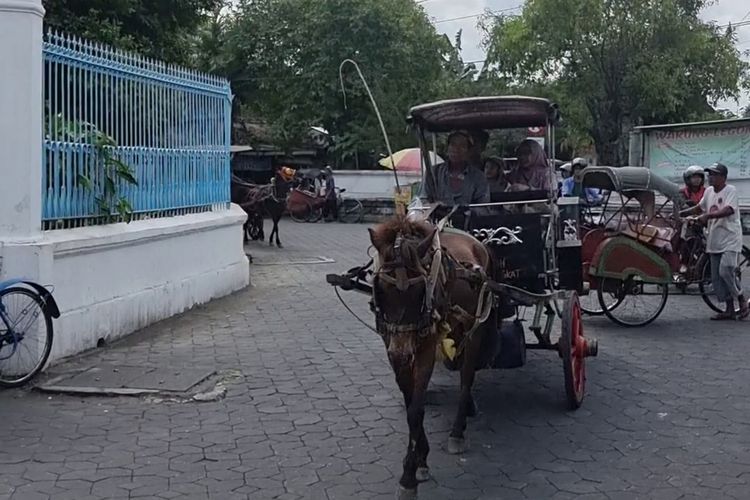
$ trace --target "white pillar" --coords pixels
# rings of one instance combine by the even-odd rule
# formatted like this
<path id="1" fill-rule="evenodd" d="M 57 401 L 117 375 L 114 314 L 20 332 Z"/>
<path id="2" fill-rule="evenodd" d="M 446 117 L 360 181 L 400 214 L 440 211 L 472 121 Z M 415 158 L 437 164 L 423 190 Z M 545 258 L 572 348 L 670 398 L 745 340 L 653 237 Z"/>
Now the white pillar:
<path id="1" fill-rule="evenodd" d="M 39 237 L 41 232 L 41 191 L 43 84 L 42 23 L 44 12 L 41 0 L 0 0 L 0 58 L 3 74 L 0 80 L 0 245 L 15 241 L 31 240 Z"/>

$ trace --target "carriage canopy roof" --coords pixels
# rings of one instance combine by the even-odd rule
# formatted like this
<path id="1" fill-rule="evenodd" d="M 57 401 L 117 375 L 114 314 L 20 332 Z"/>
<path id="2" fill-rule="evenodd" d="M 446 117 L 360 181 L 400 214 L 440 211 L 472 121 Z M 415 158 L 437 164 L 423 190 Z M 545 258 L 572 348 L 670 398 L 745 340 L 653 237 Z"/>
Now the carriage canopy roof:
<path id="1" fill-rule="evenodd" d="M 625 167 L 587 167 L 581 172 L 583 186 L 619 192 L 634 190 L 657 192 L 671 199 L 677 198 L 680 187 L 676 184 L 653 173 L 649 168 L 627 166 Z"/>
<path id="2" fill-rule="evenodd" d="M 446 100 L 417 106 L 411 109 L 407 118 L 408 122 L 431 132 L 446 132 L 454 130 L 479 128 L 484 129 L 499 129 L 533 127 L 542 127 L 559 122 L 559 110 L 556 104 L 544 98 L 517 96 L 496 96 L 494 97 L 481 97 Z"/>

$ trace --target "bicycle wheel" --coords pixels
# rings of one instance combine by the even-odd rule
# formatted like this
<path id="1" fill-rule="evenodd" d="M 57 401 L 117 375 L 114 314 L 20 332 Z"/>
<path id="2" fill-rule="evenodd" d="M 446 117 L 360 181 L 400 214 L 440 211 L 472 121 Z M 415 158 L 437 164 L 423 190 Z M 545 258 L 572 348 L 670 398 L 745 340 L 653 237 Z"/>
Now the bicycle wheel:
<path id="1" fill-rule="evenodd" d="M 724 312 L 725 308 L 714 292 L 713 287 L 710 259 L 708 255 L 704 255 L 698 265 L 701 270 L 700 276 L 699 287 L 700 293 L 703 300 L 710 309 L 718 313 Z M 750 255 L 746 254 L 747 247 L 743 247 L 743 253 L 740 258 L 740 264 L 737 269 L 741 280 L 741 268 L 747 266 L 750 261 Z M 736 306 L 737 312 L 740 307 Z"/>
<path id="2" fill-rule="evenodd" d="M 364 210 L 361 202 L 356 199 L 344 199 L 339 203 L 338 214 L 338 220 L 343 223 L 357 223 L 361 222 Z"/>
<path id="3" fill-rule="evenodd" d="M 605 315 L 616 324 L 627 327 L 639 327 L 647 325 L 656 319 L 662 312 L 667 302 L 669 286 L 665 284 L 644 283 L 630 276 L 625 281 L 611 278 L 603 278 L 598 289 L 598 296 Z M 609 294 L 615 295 L 620 302 L 614 309 L 605 308 Z"/>
<path id="4" fill-rule="evenodd" d="M 42 370 L 50 354 L 53 338 L 52 317 L 47 313 L 43 299 L 36 293 L 25 288 L 13 287 L 0 292 L 0 358 L 0 387 L 17 387 L 26 383 Z M 39 321 L 40 315 L 44 320 Z"/>
<path id="5" fill-rule="evenodd" d="M 319 222 L 323 217 L 323 206 L 311 206 L 307 222 L 314 223 Z"/>

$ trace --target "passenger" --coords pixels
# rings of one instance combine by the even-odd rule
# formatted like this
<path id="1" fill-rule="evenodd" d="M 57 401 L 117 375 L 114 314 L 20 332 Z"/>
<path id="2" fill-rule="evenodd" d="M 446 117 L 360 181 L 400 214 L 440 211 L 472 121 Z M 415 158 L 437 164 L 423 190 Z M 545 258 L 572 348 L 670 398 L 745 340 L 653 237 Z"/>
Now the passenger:
<path id="1" fill-rule="evenodd" d="M 572 197 L 579 196 L 586 204 L 594 206 L 600 204 L 603 198 L 600 190 L 593 188 L 583 188 L 580 177 L 581 171 L 588 166 L 588 162 L 583 158 L 578 157 L 573 160 L 571 164 L 571 176 L 563 180 L 561 191 L 562 196 L 567 197 Z"/>
<path id="2" fill-rule="evenodd" d="M 515 191 L 534 190 L 540 190 L 549 191 L 552 184 L 550 167 L 547 161 L 546 155 L 541 145 L 537 142 L 528 138 L 520 144 L 516 151 L 518 165 L 509 175 L 508 181 L 511 183 L 511 190 Z"/>
<path id="3" fill-rule="evenodd" d="M 687 168 L 683 174 L 683 178 L 685 185 L 680 191 L 684 197 L 687 205 L 692 206 L 699 204 L 705 193 L 705 174 L 703 168 L 699 166 L 691 166 Z"/>
<path id="4" fill-rule="evenodd" d="M 509 186 L 506 177 L 504 159 L 497 157 L 489 157 L 484 160 L 484 171 L 489 187 L 491 198 L 494 193 L 501 193 L 507 191 Z"/>
<path id="5" fill-rule="evenodd" d="M 486 149 L 489 139 L 489 135 L 486 131 L 479 129 L 475 129 L 469 132 L 475 145 L 471 148 L 469 161 L 473 165 L 480 167 L 484 166 L 484 160 L 483 155 Z"/>
<path id="6" fill-rule="evenodd" d="M 460 131 L 451 133 L 448 139 L 447 157 L 449 161 L 437 165 L 433 168 L 434 178 L 425 183 L 425 193 L 429 199 L 451 206 L 484 203 L 488 203 L 490 199 L 488 184 L 480 165 L 476 166 L 471 163 L 470 158 L 473 141 L 468 133 Z"/>

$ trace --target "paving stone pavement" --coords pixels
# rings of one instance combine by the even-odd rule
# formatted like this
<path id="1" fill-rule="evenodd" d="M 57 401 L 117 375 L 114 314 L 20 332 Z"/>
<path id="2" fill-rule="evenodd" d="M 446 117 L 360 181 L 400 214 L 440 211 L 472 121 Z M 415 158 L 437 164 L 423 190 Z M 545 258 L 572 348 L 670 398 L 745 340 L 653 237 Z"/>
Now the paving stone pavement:
<path id="1" fill-rule="evenodd" d="M 106 363 L 181 366 L 210 366 L 219 371 L 239 371 L 223 400 L 208 402 L 168 402 L 149 398 L 52 395 L 26 390 L 0 391 L 0 499 L 122 499 L 126 498 L 253 499 L 392 499 L 406 442 L 406 421 L 400 397 L 379 339 L 347 313 L 324 282 L 324 273 L 342 271 L 364 261 L 367 242 L 365 227 L 330 224 L 302 225 L 284 220 L 281 229 L 286 248 L 272 251 L 256 242 L 249 247 L 254 256 L 251 288 L 158 324 L 117 343 L 54 368 L 64 370 Z M 566 411 L 560 359 L 551 353 L 531 352 L 525 368 L 481 373 L 475 390 L 481 414 L 469 422 L 470 450 L 462 457 L 448 455 L 444 449 L 457 398 L 457 377 L 439 367 L 432 383 L 426 421 L 432 452 L 429 458 L 433 479 L 419 487 L 422 499 L 750 499 L 750 328 L 748 323 L 712 324 L 699 297 L 672 297 L 663 316 L 647 328 L 626 331 L 598 318 L 586 320 L 587 334 L 600 338 L 599 357 L 589 362 L 587 397 L 580 411 Z M 370 321 L 365 298 L 351 292 L 344 296 L 354 310 Z M 283 265 L 312 255 L 336 259 L 334 264 Z"/>

